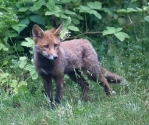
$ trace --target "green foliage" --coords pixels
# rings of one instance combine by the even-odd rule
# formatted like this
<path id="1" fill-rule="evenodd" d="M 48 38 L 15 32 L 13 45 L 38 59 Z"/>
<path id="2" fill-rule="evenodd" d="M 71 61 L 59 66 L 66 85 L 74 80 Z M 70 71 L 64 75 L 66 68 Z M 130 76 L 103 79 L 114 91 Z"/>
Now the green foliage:
<path id="1" fill-rule="evenodd" d="M 80 13 L 87 13 L 92 14 L 98 18 L 99 19 L 101 19 L 101 15 L 95 10 L 101 10 L 102 6 L 101 7 L 101 3 L 96 1 L 97 2 L 89 2 L 88 1 L 87 6 L 82 6 L 81 4 L 78 8 Z"/>
<path id="2" fill-rule="evenodd" d="M 120 41 L 124 41 L 126 39 L 124 38 L 129 38 L 128 34 L 123 32 L 119 32 L 123 29 L 121 28 L 109 27 L 105 27 L 108 29 L 103 31 L 103 36 L 107 35 L 108 34 L 114 34 Z"/>

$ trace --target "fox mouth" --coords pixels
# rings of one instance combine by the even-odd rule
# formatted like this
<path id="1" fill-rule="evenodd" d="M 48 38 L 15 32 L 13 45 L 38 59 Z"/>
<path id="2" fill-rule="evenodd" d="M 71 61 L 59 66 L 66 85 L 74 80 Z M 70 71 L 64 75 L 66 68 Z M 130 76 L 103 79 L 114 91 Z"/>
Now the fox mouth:
<path id="1" fill-rule="evenodd" d="M 48 59 L 51 60 L 56 60 L 58 57 L 58 55 L 54 55 L 48 54 L 44 52 L 42 52 L 42 55 Z"/>

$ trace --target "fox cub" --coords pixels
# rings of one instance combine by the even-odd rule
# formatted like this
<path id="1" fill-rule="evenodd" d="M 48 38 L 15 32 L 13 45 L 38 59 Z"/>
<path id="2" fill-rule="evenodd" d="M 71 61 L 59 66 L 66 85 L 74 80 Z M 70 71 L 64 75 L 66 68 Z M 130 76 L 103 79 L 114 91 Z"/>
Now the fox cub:
<path id="1" fill-rule="evenodd" d="M 89 41 L 85 39 L 79 39 L 69 40 L 64 42 L 60 42 L 60 33 L 63 23 L 62 23 L 57 26 L 52 28 L 51 30 L 43 31 L 39 26 L 35 24 L 32 29 L 33 39 L 35 43 L 34 54 L 34 61 L 36 69 L 38 73 L 42 78 L 44 86 L 46 93 L 49 98 L 51 103 L 53 102 L 52 87 L 52 79 L 54 79 L 56 84 L 56 94 L 55 101 L 59 103 L 62 98 L 63 94 L 64 74 L 66 74 L 74 81 L 78 83 L 81 87 L 82 91 L 81 98 L 86 101 L 86 96 L 88 92 L 89 88 L 89 85 L 82 75 L 82 71 L 88 78 L 88 79 L 99 82 L 101 86 L 103 86 L 105 91 L 107 95 L 111 95 L 111 90 L 109 84 L 107 82 L 112 80 L 118 83 L 119 83 L 123 80 L 120 76 L 105 69 L 99 63 L 97 55 L 94 49 Z M 106 74 L 105 76 L 103 75 Z"/>

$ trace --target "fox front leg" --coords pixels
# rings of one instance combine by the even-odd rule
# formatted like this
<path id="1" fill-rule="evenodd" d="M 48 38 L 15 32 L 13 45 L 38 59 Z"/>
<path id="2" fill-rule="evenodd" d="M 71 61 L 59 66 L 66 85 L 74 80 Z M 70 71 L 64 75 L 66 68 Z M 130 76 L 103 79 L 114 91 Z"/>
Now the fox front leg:
<path id="1" fill-rule="evenodd" d="M 60 102 L 63 96 L 63 86 L 64 80 L 63 76 L 59 76 L 61 77 L 55 77 L 56 89 L 56 96 L 55 100 L 57 103 L 61 103 Z"/>
<path id="2" fill-rule="evenodd" d="M 52 87 L 52 78 L 48 77 L 44 77 L 43 79 L 43 83 L 44 85 L 45 91 L 47 95 L 50 100 L 51 106 L 53 106 L 53 100 Z"/>

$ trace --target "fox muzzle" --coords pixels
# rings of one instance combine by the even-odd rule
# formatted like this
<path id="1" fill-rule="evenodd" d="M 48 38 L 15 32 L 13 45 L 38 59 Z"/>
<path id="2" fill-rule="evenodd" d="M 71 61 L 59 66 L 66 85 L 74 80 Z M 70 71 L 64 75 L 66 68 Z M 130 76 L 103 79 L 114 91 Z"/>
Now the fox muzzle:
<path id="1" fill-rule="evenodd" d="M 58 55 L 47 55 L 47 58 L 50 60 L 54 60 L 58 58 Z"/>

